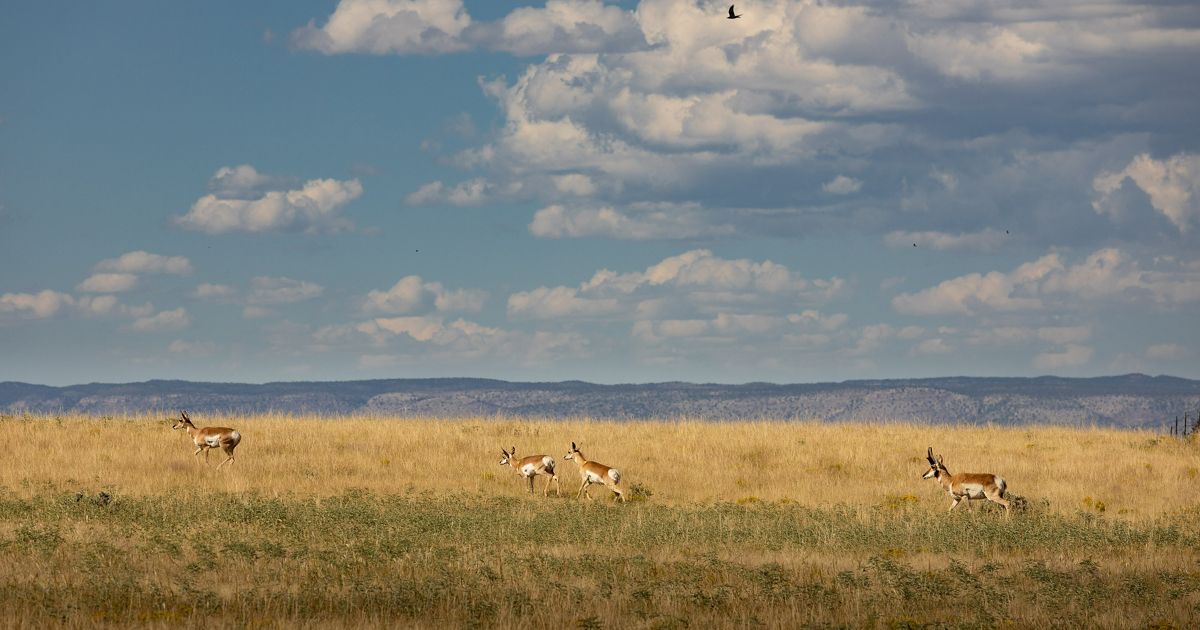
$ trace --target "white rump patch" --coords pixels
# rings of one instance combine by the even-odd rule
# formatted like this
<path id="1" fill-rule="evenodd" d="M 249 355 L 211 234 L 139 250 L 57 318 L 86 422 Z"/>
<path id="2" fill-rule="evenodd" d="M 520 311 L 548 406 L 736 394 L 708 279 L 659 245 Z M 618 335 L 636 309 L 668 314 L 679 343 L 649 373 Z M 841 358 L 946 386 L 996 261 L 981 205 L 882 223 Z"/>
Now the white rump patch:
<path id="1" fill-rule="evenodd" d="M 614 483 L 619 483 L 621 476 L 617 469 L 610 469 L 608 472 L 609 477 L 611 478 Z"/>

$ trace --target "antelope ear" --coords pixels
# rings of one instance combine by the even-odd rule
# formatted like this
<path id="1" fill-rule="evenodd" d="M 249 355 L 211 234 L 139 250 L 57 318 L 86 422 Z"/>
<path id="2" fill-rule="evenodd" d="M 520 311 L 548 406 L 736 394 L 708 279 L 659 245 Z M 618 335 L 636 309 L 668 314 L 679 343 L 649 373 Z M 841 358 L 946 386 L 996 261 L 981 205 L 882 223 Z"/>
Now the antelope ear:
<path id="1" fill-rule="evenodd" d="M 940 454 L 937 458 L 937 463 L 940 465 L 944 465 L 943 463 L 943 459 L 941 455 Z"/>

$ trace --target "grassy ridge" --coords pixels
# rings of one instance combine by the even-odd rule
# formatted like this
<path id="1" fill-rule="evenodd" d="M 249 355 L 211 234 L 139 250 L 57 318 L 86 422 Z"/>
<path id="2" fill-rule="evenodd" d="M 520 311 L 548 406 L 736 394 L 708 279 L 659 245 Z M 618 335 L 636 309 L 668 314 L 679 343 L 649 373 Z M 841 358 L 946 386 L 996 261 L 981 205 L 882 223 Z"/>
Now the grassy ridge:
<path id="1" fill-rule="evenodd" d="M 93 625 L 413 626 L 506 627 L 525 620 L 537 627 L 786 627 L 840 625 L 891 627 L 941 626 L 1190 627 L 1200 620 L 1200 494 L 1195 491 L 1196 446 L 1138 433 L 1093 430 L 960 428 L 951 430 L 902 425 L 833 427 L 766 423 L 554 423 L 361 420 L 327 421 L 267 417 L 221 419 L 247 435 L 235 467 L 216 473 L 192 461 L 186 440 L 158 419 L 37 418 L 0 420 L 12 454 L 0 464 L 0 626 Z M 520 478 L 498 465 L 500 443 L 554 445 L 565 438 L 593 442 L 594 458 L 619 467 L 637 492 L 628 505 L 526 495 Z M 1006 519 L 988 508 L 945 514 L 950 499 L 919 478 L 924 442 L 942 443 L 953 471 L 956 458 L 987 462 L 1024 496 L 1023 510 Z M 564 488 L 574 491 L 577 476 L 571 463 L 559 461 Z M 698 475 L 699 467 L 714 461 L 728 462 L 719 474 Z M 1073 481 L 1051 475 L 1056 467 L 1077 476 Z"/>

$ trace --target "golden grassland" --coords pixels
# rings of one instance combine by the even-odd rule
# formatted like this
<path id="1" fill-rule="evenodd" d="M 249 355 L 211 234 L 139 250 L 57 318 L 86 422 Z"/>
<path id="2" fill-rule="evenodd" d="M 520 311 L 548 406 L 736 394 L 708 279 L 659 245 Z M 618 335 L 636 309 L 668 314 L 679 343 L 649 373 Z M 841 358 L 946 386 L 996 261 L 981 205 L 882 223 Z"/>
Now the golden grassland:
<path id="1" fill-rule="evenodd" d="M 232 426 L 243 433 L 237 461 L 219 476 L 196 467 L 188 438 L 163 417 L 49 417 L 4 422 L 5 454 L 0 469 L 0 486 L 25 497 L 49 488 L 111 488 L 126 496 L 157 495 L 197 485 L 216 491 L 277 495 L 329 496 L 356 489 L 389 494 L 419 492 L 519 495 L 526 489 L 518 476 L 498 465 L 501 447 L 517 446 L 519 456 L 547 453 L 556 459 L 564 489 L 574 493 L 580 481 L 574 464 L 562 458 L 573 440 L 589 458 L 621 469 L 625 481 L 651 490 L 654 503 L 673 504 L 738 500 L 793 501 L 807 505 L 875 506 L 898 500 L 919 501 L 931 510 L 948 507 L 951 500 L 919 477 L 927 470 L 924 455 L 928 445 L 944 456 L 950 471 L 994 472 L 1006 478 L 1010 493 L 1048 501 L 1050 511 L 1069 514 L 1101 503 L 1109 517 L 1138 519 L 1194 506 L 1200 498 L 1200 452 L 1193 445 L 1149 433 L 1092 428 L 923 426 L 908 424 L 826 424 L 814 422 L 606 422 L 590 420 L 320 418 L 280 416 L 236 417 L 195 417 L 198 426 Z M 215 450 L 210 459 L 214 467 L 224 456 Z M 593 487 L 597 499 L 609 493 Z"/>
<path id="2" fill-rule="evenodd" d="M 5 446 L 0 462 L 0 601 L 0 626 L 92 625 L 437 626 L 630 627 L 966 626 L 1189 627 L 1200 618 L 1200 445 L 1144 432 L 1046 427 L 984 427 L 798 422 L 607 422 L 594 420 L 329 418 L 288 416 L 194 417 L 196 424 L 234 426 L 244 435 L 234 465 L 214 470 L 223 455 L 215 451 L 208 466 L 192 457 L 190 441 L 164 417 L 1 417 Z M 1020 506 L 1009 518 L 986 507 L 945 513 L 951 501 L 933 482 L 920 480 L 930 444 L 954 471 L 1000 473 Z M 544 452 L 556 458 L 565 497 L 528 496 L 523 479 L 498 463 L 501 448 L 515 445 L 520 456 Z M 580 477 L 563 455 L 573 440 L 589 458 L 621 469 L 630 503 L 616 506 L 605 489 L 592 486 L 593 502 L 574 500 Z"/>

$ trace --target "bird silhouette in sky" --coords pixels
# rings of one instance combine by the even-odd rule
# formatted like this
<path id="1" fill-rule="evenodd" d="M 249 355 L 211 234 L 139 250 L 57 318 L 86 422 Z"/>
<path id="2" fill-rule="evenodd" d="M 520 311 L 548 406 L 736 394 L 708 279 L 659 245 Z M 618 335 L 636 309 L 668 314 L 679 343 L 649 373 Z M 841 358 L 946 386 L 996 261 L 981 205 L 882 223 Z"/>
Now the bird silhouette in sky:
<path id="1" fill-rule="evenodd" d="M 734 5 L 730 5 L 728 12 L 728 16 L 727 19 L 736 19 L 742 17 L 741 15 L 735 14 L 734 9 Z"/>

